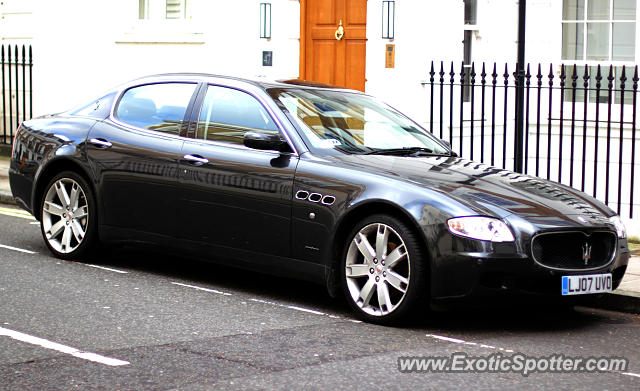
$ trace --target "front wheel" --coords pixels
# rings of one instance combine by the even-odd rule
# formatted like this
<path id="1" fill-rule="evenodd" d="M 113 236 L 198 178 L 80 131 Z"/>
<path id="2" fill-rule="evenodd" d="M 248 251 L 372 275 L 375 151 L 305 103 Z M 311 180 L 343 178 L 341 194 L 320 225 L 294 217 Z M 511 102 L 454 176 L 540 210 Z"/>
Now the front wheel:
<path id="1" fill-rule="evenodd" d="M 96 235 L 96 226 L 95 199 L 88 183 L 83 177 L 72 171 L 66 171 L 55 176 L 48 184 L 41 203 L 41 231 L 46 244 L 56 257 L 64 259 L 78 259 L 87 254 L 94 244 Z"/>
<path id="2" fill-rule="evenodd" d="M 428 296 L 427 262 L 418 237 L 410 227 L 395 217 L 384 215 L 373 215 L 359 222 L 349 236 L 342 259 L 342 277 L 346 299 L 359 317 L 369 322 L 389 324 L 404 320 L 415 312 L 425 310 L 422 305 Z"/>

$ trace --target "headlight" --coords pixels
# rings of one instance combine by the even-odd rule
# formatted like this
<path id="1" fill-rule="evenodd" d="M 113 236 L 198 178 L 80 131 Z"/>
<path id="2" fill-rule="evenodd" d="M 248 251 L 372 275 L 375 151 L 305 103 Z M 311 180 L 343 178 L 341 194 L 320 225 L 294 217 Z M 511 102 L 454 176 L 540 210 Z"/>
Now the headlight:
<path id="1" fill-rule="evenodd" d="M 614 216 L 609 219 L 611 223 L 615 226 L 617 234 L 619 238 L 623 239 L 627 237 L 626 231 L 626 227 L 624 225 L 619 216 Z"/>
<path id="2" fill-rule="evenodd" d="M 492 218 L 479 216 L 472 216 L 468 217 L 450 218 L 447 222 L 449 231 L 454 234 L 474 239 L 486 241 L 499 242 L 511 242 L 515 240 L 510 228 L 506 224 L 500 220 Z"/>

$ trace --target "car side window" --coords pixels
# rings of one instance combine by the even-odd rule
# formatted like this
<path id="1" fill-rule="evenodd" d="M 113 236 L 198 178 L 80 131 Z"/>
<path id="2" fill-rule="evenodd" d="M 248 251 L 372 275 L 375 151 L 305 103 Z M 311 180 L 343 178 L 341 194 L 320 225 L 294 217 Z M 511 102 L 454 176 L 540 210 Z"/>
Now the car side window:
<path id="1" fill-rule="evenodd" d="M 132 126 L 173 134 L 179 134 L 185 115 L 186 109 L 197 85 L 184 83 L 161 83 L 140 86 L 131 88 L 124 93 L 118 104 L 115 116 L 121 121 Z"/>
<path id="2" fill-rule="evenodd" d="M 259 101 L 249 94 L 235 89 L 216 86 L 208 86 L 208 87 L 198 120 L 197 139 L 209 140 L 242 145 L 244 135 L 247 131 L 278 132 L 277 127 L 268 113 Z"/>
<path id="3" fill-rule="evenodd" d="M 99 119 L 104 119 L 108 117 L 110 113 L 111 107 L 116 93 L 112 92 L 98 99 L 94 100 L 87 104 L 71 112 L 71 115 L 80 116 L 84 116 L 91 117 Z"/>

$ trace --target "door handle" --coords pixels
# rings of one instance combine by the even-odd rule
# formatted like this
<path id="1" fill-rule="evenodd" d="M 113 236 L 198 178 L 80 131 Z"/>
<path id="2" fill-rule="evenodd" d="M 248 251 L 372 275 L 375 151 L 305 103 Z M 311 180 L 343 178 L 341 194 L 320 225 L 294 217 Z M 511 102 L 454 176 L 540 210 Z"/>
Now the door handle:
<path id="1" fill-rule="evenodd" d="M 190 164 L 196 166 L 198 166 L 206 164 L 210 161 L 209 160 L 201 156 L 197 155 L 188 154 L 183 157 L 185 161 Z"/>
<path id="2" fill-rule="evenodd" d="M 335 32 L 335 36 L 336 40 L 341 40 L 344 34 L 344 30 L 342 22 L 342 20 L 340 20 L 339 25 L 336 31 Z"/>
<path id="3" fill-rule="evenodd" d="M 91 138 L 89 141 L 91 144 L 99 148 L 108 148 L 112 146 L 112 143 L 102 138 Z"/>

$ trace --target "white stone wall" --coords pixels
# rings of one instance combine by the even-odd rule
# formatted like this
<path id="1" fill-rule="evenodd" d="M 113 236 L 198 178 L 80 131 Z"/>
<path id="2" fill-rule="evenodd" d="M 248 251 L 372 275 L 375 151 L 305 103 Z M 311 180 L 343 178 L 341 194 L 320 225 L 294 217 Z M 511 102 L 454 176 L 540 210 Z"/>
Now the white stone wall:
<path id="1" fill-rule="evenodd" d="M 124 81 L 143 75 L 172 72 L 201 72 L 251 77 L 288 78 L 298 77 L 299 45 L 299 2 L 290 0 L 272 0 L 272 39 L 259 39 L 259 0 L 247 0 L 227 2 L 191 0 L 190 18 L 186 20 L 138 20 L 138 1 L 124 0 L 98 1 L 94 0 L 32 0 L 37 3 L 32 14 L 34 57 L 34 87 L 38 90 L 34 97 L 34 114 L 42 114 L 66 109 L 84 98 Z M 262 67 L 262 50 L 273 50 L 273 67 Z"/>

